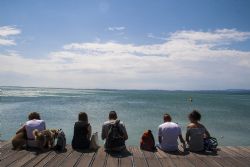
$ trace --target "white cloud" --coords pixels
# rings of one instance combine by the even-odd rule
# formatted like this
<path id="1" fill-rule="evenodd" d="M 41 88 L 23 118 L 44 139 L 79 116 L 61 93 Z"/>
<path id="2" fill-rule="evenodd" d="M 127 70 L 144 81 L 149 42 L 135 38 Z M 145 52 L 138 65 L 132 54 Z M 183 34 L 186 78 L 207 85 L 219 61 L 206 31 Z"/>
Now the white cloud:
<path id="1" fill-rule="evenodd" d="M 16 44 L 13 40 L 5 39 L 1 39 L 0 37 L 0 45 L 6 45 L 4 46 L 12 45 L 16 45 Z"/>
<path id="2" fill-rule="evenodd" d="M 111 31 L 122 31 L 126 29 L 125 27 L 121 26 L 119 27 L 108 27 L 108 30 Z"/>
<path id="3" fill-rule="evenodd" d="M 166 41 L 168 39 L 165 37 L 158 37 L 156 36 L 152 33 L 148 33 L 147 36 L 149 38 L 155 39 L 162 40 Z"/>
<path id="4" fill-rule="evenodd" d="M 235 29 L 218 29 L 218 30 L 206 32 L 200 31 L 179 31 L 172 33 L 170 39 L 173 40 L 183 40 L 201 42 L 214 43 L 218 44 L 219 43 L 225 44 L 237 41 L 243 41 L 250 38 L 250 32 L 240 32 Z"/>
<path id="5" fill-rule="evenodd" d="M 10 26 L 3 26 L 1 27 L 0 28 L 0 45 L 8 46 L 9 45 L 16 45 L 16 44 L 14 40 L 8 39 L 8 37 L 13 35 L 17 35 L 21 33 L 21 30 L 18 29 L 14 27 Z"/>
<path id="6" fill-rule="evenodd" d="M 20 83 L 32 86 L 76 87 L 89 88 L 121 88 L 144 89 L 212 89 L 235 88 L 250 88 L 250 78 L 245 76 L 250 76 L 250 52 L 230 49 L 226 49 L 220 46 L 233 42 L 242 41 L 249 39 L 249 32 L 242 32 L 235 30 L 222 29 L 208 32 L 180 31 L 171 34 L 167 40 L 159 44 L 144 45 L 124 44 L 113 42 L 108 42 L 102 43 L 98 42 L 88 43 L 73 43 L 65 45 L 61 51 L 51 52 L 48 56 L 41 59 L 24 58 L 20 55 L 14 54 L 4 54 L 0 55 L 0 83 L 11 83 L 12 79 L 1 77 L 1 73 L 10 73 L 25 76 L 30 79 L 20 81 Z"/>

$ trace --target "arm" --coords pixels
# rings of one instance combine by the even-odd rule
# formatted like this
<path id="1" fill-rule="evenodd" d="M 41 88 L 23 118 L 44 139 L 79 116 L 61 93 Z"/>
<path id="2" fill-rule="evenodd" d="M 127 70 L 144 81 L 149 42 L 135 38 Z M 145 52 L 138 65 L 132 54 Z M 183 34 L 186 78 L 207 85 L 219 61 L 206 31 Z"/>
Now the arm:
<path id="1" fill-rule="evenodd" d="M 88 133 L 87 138 L 90 139 L 91 137 L 92 132 L 92 128 L 90 124 L 88 128 Z"/>
<path id="2" fill-rule="evenodd" d="M 185 150 L 186 149 L 186 145 L 184 140 L 182 136 L 181 128 L 179 126 L 179 137 L 178 135 L 179 139 L 183 145 L 183 149 Z"/>
<path id="3" fill-rule="evenodd" d="M 183 145 L 183 149 L 185 150 L 186 149 L 186 145 L 184 140 L 182 136 L 182 134 L 180 134 L 179 137 L 180 140 Z"/>
<path id="4" fill-rule="evenodd" d="M 25 125 L 21 127 L 21 128 L 17 130 L 16 134 L 17 134 L 26 130 L 25 127 Z"/>
<path id="5" fill-rule="evenodd" d="M 128 136 L 125 126 L 123 126 L 124 128 L 124 139 L 127 140 L 128 138 Z"/>
<path id="6" fill-rule="evenodd" d="M 46 130 L 46 125 L 44 120 L 42 120 L 41 125 L 43 126 L 43 130 Z"/>
<path id="7" fill-rule="evenodd" d="M 201 124 L 199 125 L 205 129 L 205 135 L 204 133 L 205 136 L 203 137 L 208 138 L 210 137 L 210 134 L 204 125 Z"/>
<path id="8" fill-rule="evenodd" d="M 189 143 L 190 139 L 190 137 L 189 128 L 187 126 L 186 139 L 187 143 Z"/>
<path id="9" fill-rule="evenodd" d="M 158 140 L 161 145 L 162 140 L 161 136 L 158 136 Z"/>
<path id="10" fill-rule="evenodd" d="M 162 142 L 162 132 L 160 126 L 158 129 L 158 139 L 160 145 Z"/>
<path id="11" fill-rule="evenodd" d="M 101 134 L 102 140 L 106 139 L 105 127 L 104 126 L 106 125 L 103 125 L 102 128 L 102 133 Z"/>
<path id="12" fill-rule="evenodd" d="M 210 133 L 208 132 L 206 128 L 205 129 L 205 134 L 206 136 L 204 137 L 209 138 L 210 137 Z"/>

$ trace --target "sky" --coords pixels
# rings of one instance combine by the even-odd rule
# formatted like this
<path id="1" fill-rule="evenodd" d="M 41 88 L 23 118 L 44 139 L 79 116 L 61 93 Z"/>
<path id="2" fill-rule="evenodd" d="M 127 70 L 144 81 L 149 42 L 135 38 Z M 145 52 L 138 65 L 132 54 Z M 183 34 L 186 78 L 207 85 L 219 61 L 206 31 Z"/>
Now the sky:
<path id="1" fill-rule="evenodd" d="M 96 89 L 153 89 L 176 90 L 211 90 L 234 89 L 250 89 L 250 1 L 246 0 L 121 0 L 43 0 L 39 1 L 33 0 L 0 0 L 0 86 L 55 87 Z"/>

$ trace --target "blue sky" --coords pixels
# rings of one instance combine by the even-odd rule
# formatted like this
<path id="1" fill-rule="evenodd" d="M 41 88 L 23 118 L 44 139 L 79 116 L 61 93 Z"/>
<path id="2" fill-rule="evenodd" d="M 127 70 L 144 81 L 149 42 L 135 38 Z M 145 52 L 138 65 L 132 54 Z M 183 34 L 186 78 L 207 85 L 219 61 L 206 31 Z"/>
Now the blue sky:
<path id="1" fill-rule="evenodd" d="M 205 1 L 192 0 L 188 1 L 180 0 L 151 1 L 139 0 L 129 1 L 115 0 L 111 1 L 55 0 L 34 1 L 30 0 L 1 0 L 0 8 L 0 85 L 37 86 L 85 88 L 147 89 L 222 89 L 239 88 L 250 89 L 250 59 L 250 23 L 249 19 L 250 13 L 250 1 L 223 0 Z"/>

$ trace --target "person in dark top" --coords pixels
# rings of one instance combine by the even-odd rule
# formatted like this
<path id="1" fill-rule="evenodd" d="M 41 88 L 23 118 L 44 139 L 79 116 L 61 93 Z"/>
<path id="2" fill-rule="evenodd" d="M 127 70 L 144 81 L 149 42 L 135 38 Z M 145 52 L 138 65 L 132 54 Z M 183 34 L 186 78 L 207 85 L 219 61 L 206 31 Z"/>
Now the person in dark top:
<path id="1" fill-rule="evenodd" d="M 88 122 L 88 117 L 86 113 L 84 112 L 80 112 L 78 116 L 78 120 L 79 121 L 75 122 L 74 128 L 74 132 L 72 141 L 72 145 L 73 149 L 88 149 L 90 144 L 90 139 L 92 131 L 91 126 Z"/>

